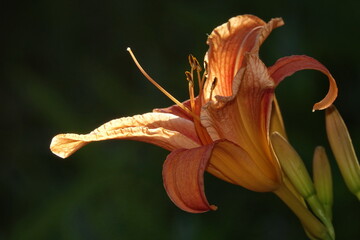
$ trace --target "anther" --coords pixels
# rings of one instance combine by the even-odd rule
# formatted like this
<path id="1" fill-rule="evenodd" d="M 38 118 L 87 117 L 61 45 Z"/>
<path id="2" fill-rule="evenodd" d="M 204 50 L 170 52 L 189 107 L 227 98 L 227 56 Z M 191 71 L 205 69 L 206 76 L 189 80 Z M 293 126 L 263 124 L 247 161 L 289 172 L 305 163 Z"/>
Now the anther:
<path id="1" fill-rule="evenodd" d="M 197 59 L 191 54 L 188 57 L 189 63 L 191 67 L 193 70 L 202 71 L 202 69 Z"/>
<path id="2" fill-rule="evenodd" d="M 193 82 L 193 78 L 191 73 L 188 71 L 185 72 L 185 73 L 187 81 L 192 82 Z"/>
<path id="3" fill-rule="evenodd" d="M 194 56 L 192 54 L 189 54 L 188 58 L 189 64 L 191 68 L 194 68 L 194 63 L 195 65 L 194 60 L 195 59 Z"/>
<path id="4" fill-rule="evenodd" d="M 202 72 L 202 69 L 197 59 L 194 57 L 194 66 L 196 70 L 200 72 L 201 70 Z"/>
<path id="5" fill-rule="evenodd" d="M 216 78 L 218 77 L 214 77 L 214 79 L 211 86 L 210 97 L 209 99 L 211 100 L 212 99 L 212 95 L 213 91 L 215 88 L 217 84 L 218 79 Z"/>
<path id="6" fill-rule="evenodd" d="M 218 81 L 217 77 L 214 77 L 214 79 L 212 83 L 211 90 L 215 90 L 213 89 L 215 88 L 217 84 L 217 79 Z"/>

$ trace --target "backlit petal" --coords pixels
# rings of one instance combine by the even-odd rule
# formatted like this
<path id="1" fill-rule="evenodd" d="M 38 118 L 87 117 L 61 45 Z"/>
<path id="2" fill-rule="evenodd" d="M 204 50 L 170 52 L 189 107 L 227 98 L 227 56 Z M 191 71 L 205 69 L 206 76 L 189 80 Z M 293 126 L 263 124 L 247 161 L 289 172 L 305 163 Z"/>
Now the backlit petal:
<path id="1" fill-rule="evenodd" d="M 326 67 L 316 60 L 310 57 L 302 55 L 291 56 L 282 58 L 277 61 L 274 65 L 269 68 L 269 72 L 270 76 L 274 79 L 275 83 L 278 84 L 285 78 L 300 70 L 308 69 L 312 69 L 320 71 L 328 76 L 329 82 L 329 90 L 327 94 L 324 99 L 317 103 L 313 107 L 313 111 L 317 110 L 321 110 L 327 108 L 333 103 L 337 96 L 338 91 L 335 79 L 332 76 Z"/>
<path id="2" fill-rule="evenodd" d="M 235 76 L 239 70 L 243 65 L 243 59 L 246 52 L 254 51 L 258 51 L 259 47 L 274 28 L 283 25 L 283 21 L 278 18 L 272 20 L 267 24 L 256 16 L 250 15 L 243 15 L 241 16 L 233 17 L 226 23 L 214 29 L 208 38 L 209 51 L 207 53 L 205 59 L 208 63 L 208 79 L 204 87 L 204 92 L 206 101 L 209 99 L 211 86 L 216 76 L 217 80 L 217 86 L 213 91 L 212 96 L 218 95 L 225 96 L 232 96 L 232 83 Z"/>
<path id="3" fill-rule="evenodd" d="M 213 150 L 209 166 L 207 170 L 208 172 L 221 179 L 228 182 L 239 185 L 253 191 L 262 192 L 268 192 L 273 191 L 279 187 L 280 179 L 274 176 L 265 171 L 275 171 L 272 169 L 265 169 L 243 149 L 230 141 L 219 141 Z"/>
<path id="4" fill-rule="evenodd" d="M 192 116 L 187 113 L 181 108 L 177 105 L 176 104 L 166 108 L 159 108 L 153 109 L 153 112 L 162 113 L 169 113 L 180 117 L 185 119 L 192 120 Z M 191 107 L 190 100 L 185 100 L 187 101 L 182 102 L 183 105 L 189 109 L 191 109 Z"/>
<path id="5" fill-rule="evenodd" d="M 275 97 L 274 97 L 273 101 L 271 114 L 269 135 L 274 132 L 279 132 L 283 137 L 287 139 L 287 137 L 283 120 L 279 106 L 277 101 Z"/>
<path id="6" fill-rule="evenodd" d="M 238 145 L 245 150 L 256 163 L 270 179 L 275 179 L 280 177 L 279 166 L 275 158 L 274 159 L 269 146 L 268 132 L 272 100 L 275 85 L 269 76 L 266 67 L 261 61 L 256 54 L 248 54 L 246 58 L 246 66 L 240 70 L 234 81 L 233 91 L 237 93 L 230 97 L 223 97 L 217 96 L 217 103 L 209 102 L 203 109 L 201 113 L 201 122 L 206 129 L 213 140 L 226 139 Z"/>
<path id="7" fill-rule="evenodd" d="M 203 146 L 197 148 L 189 149 L 181 149 L 171 152 L 164 163 L 163 168 L 163 174 L 164 186 L 171 200 L 181 209 L 188 212 L 197 213 L 205 212 L 211 210 L 216 210 L 215 206 L 209 204 L 204 193 L 204 181 L 203 176 L 208 164 L 214 144 Z"/>
<path id="8" fill-rule="evenodd" d="M 136 115 L 132 117 L 126 117 L 113 120 L 106 123 L 88 134 L 60 134 L 54 137 L 51 143 L 50 148 L 53 153 L 63 158 L 66 158 L 79 149 L 90 142 L 114 139 L 127 139 L 147 142 L 157 145 L 166 149 L 171 150 L 182 148 L 190 148 L 197 147 L 199 141 L 196 134 L 193 123 L 190 121 L 171 114 L 159 113 L 147 113 L 142 115 Z"/>

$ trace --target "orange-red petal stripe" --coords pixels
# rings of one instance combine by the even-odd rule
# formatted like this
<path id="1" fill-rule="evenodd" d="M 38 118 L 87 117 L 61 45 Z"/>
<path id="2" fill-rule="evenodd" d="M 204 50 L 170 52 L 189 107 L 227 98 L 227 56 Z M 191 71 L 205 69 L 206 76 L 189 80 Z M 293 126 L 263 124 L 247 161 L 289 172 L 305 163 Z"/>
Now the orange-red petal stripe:
<path id="1" fill-rule="evenodd" d="M 216 210 L 215 206 L 209 204 L 206 198 L 204 190 L 204 180 L 203 176 L 208 164 L 214 145 L 215 144 L 208 145 L 191 149 L 181 149 L 171 152 L 164 163 L 163 168 L 163 174 L 164 186 L 171 200 L 182 210 L 193 213 L 199 213 L 211 210 Z"/>
<path id="2" fill-rule="evenodd" d="M 277 85 L 285 78 L 293 74 L 298 71 L 306 69 L 310 69 L 317 70 L 328 76 L 329 82 L 329 89 L 327 95 L 320 101 L 313 105 L 313 111 L 317 110 L 321 110 L 326 108 L 330 106 L 335 100 L 337 96 L 338 88 L 337 90 L 337 85 L 335 80 L 332 76 L 327 68 L 318 61 L 310 57 L 303 55 L 296 55 L 292 56 L 286 57 L 280 59 L 272 66 L 268 68 L 269 73 L 272 78 Z"/>

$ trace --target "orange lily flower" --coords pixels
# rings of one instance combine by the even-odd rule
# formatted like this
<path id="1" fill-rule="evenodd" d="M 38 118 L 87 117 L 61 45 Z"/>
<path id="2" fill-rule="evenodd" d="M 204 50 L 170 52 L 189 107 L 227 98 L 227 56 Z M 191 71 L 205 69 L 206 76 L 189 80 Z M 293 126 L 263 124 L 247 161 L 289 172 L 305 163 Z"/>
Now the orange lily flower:
<path id="1" fill-rule="evenodd" d="M 51 143 L 51 151 L 64 159 L 90 142 L 112 139 L 128 139 L 151 143 L 171 151 L 163 164 L 163 178 L 165 188 L 171 200 L 180 208 L 189 212 L 197 213 L 216 209 L 215 205 L 210 205 L 205 195 L 203 176 L 205 171 L 225 181 L 259 192 L 274 192 L 283 185 L 283 174 L 279 164 L 270 147 L 269 134 L 273 131 L 284 133 L 281 117 L 275 98 L 274 91 L 277 85 L 286 77 L 301 69 L 316 69 L 327 75 L 330 83 L 329 92 L 323 100 L 315 104 L 313 110 L 324 109 L 331 105 L 337 95 L 336 83 L 327 69 L 315 59 L 305 56 L 291 56 L 280 59 L 268 69 L 258 57 L 259 48 L 273 29 L 283 25 L 282 19 L 276 18 L 267 23 L 252 15 L 242 15 L 232 18 L 226 23 L 214 29 L 206 41 L 210 48 L 205 56 L 205 71 L 201 78 L 201 66 L 193 56 L 189 57 L 191 71 L 185 73 L 189 82 L 190 100 L 180 103 L 154 82 L 141 67 L 130 50 L 132 56 L 143 74 L 174 101 L 177 105 L 161 109 L 154 109 L 151 113 L 116 119 L 106 123 L 88 134 L 60 134 L 54 137 Z M 199 80 L 199 92 L 196 98 L 194 92 L 194 78 Z"/>

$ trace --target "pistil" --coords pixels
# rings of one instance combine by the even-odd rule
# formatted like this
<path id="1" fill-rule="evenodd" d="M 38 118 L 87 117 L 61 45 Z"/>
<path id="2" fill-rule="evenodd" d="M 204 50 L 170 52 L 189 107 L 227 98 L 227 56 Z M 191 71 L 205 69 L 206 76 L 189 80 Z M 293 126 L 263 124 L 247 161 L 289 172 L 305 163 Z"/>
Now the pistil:
<path id="1" fill-rule="evenodd" d="M 171 100 L 182 109 L 187 113 L 191 115 L 194 119 L 198 118 L 198 116 L 197 116 L 183 104 L 174 97 L 162 87 L 152 78 L 148 75 L 146 71 L 143 69 L 130 48 L 129 46 L 127 49 L 127 50 L 131 56 L 134 62 L 143 75 L 156 87 L 163 93 Z"/>

